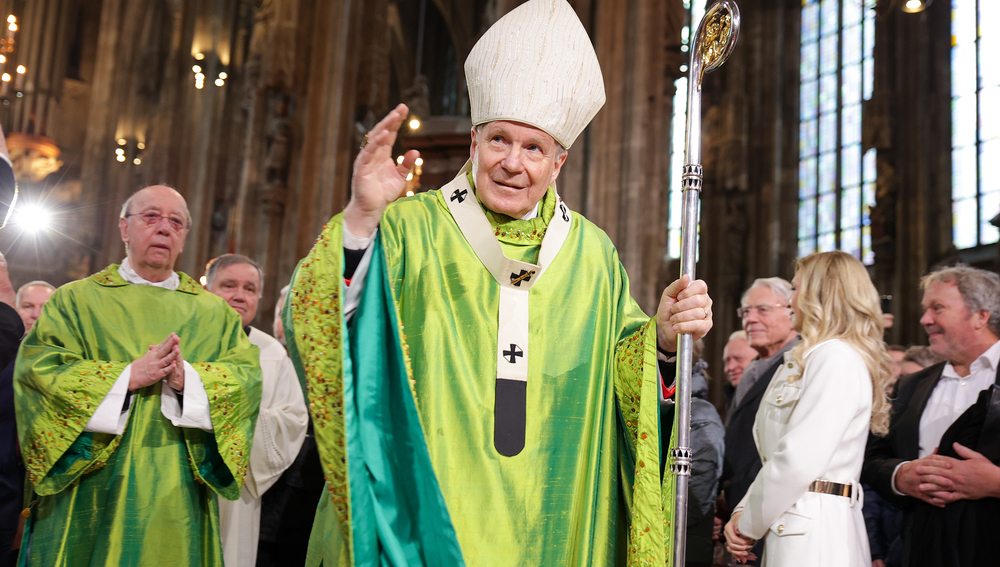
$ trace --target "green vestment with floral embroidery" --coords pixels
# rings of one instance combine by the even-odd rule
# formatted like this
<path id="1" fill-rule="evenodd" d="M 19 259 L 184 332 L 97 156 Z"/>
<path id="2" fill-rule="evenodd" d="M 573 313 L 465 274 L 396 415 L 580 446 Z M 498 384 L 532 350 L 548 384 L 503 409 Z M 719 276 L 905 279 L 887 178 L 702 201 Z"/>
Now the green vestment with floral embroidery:
<path id="1" fill-rule="evenodd" d="M 307 565 L 434 565 L 442 550 L 425 551 L 452 533 L 461 556 L 447 564 L 548 566 L 665 565 L 672 549 L 673 480 L 660 478 L 661 448 L 654 324 L 629 295 L 628 278 L 606 233 L 576 213 L 564 245 L 530 291 L 530 353 L 526 397 L 526 441 L 523 451 L 512 457 L 503 456 L 493 447 L 499 287 L 463 236 L 439 190 L 394 202 L 383 215 L 363 295 L 384 284 L 398 339 L 367 335 L 343 319 L 342 215 L 333 218 L 297 269 L 283 317 L 291 355 L 306 385 L 329 492 L 318 508 Z M 414 393 L 419 440 L 399 441 L 391 431 L 377 438 L 357 433 L 373 410 L 358 407 L 359 391 L 398 388 Z M 534 263 L 557 199 L 551 187 L 533 220 L 516 220 L 486 211 L 496 236 L 508 258 Z M 408 481 L 424 483 L 428 474 L 439 488 L 450 524 L 433 538 L 406 527 L 428 521 L 378 521 L 410 517 L 407 503 L 391 493 Z M 387 381 L 371 386 L 358 378 L 358 369 L 374 358 L 373 345 L 402 349 L 408 381 Z M 372 467 L 371 445 L 388 454 L 427 454 L 428 471 L 415 464 L 400 479 L 382 481 L 381 458 Z M 398 416 L 402 404 L 384 412 Z M 364 299 L 355 320 L 368 310 Z M 428 497 L 420 509 L 435 505 Z"/>
<path id="2" fill-rule="evenodd" d="M 22 344 L 16 364 L 14 383 L 20 444 L 34 494 L 19 561 L 23 565 L 55 566 L 142 565 L 173 566 L 222 566 L 216 495 L 231 500 L 238 499 L 248 461 L 261 392 L 258 349 L 247 341 L 238 313 L 183 273 L 177 291 L 125 282 L 114 265 L 86 279 L 68 284 L 54 293 Z M 84 427 L 126 366 L 173 333 L 179 336 L 182 357 L 198 371 L 208 395 L 213 432 L 175 427 L 160 411 L 161 382 L 132 392 L 127 427 L 122 435 L 84 432 Z"/>

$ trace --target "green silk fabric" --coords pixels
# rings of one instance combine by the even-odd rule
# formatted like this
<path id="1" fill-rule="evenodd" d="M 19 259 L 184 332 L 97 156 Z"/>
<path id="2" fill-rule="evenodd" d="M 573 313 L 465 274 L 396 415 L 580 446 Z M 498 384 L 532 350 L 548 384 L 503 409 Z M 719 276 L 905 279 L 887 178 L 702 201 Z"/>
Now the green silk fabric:
<path id="1" fill-rule="evenodd" d="M 440 192 L 433 191 L 395 202 L 384 215 L 365 288 L 380 285 L 378 263 L 385 261 L 385 277 L 399 321 L 400 344 L 429 457 L 467 565 L 662 565 L 671 558 L 672 480 L 664 485 L 659 474 L 660 441 L 654 324 L 628 294 L 628 278 L 610 241 L 602 231 L 576 213 L 566 243 L 530 292 L 530 347 L 525 450 L 513 457 L 500 456 L 493 444 L 499 286 L 474 253 L 454 221 Z M 357 530 L 359 498 L 355 493 L 357 469 L 351 462 L 363 458 L 351 422 L 353 366 L 356 343 L 393 349 L 391 342 L 347 329 L 342 317 L 342 218 L 338 215 L 327 225 L 313 249 L 297 268 L 284 316 L 292 357 L 306 382 L 329 493 L 319 506 L 307 565 L 376 565 L 368 557 L 352 556 L 352 550 L 370 547 L 371 531 Z M 489 214 L 488 218 L 507 257 L 535 262 L 556 198 L 550 188 L 537 218 L 525 221 Z M 420 482 L 424 472 L 417 469 L 414 482 Z"/>
<path id="2" fill-rule="evenodd" d="M 53 294 L 39 319 L 23 341 L 16 364 L 14 382 L 20 443 L 36 501 L 26 525 L 21 564 L 72 566 L 111 565 L 223 565 L 215 494 L 233 501 L 240 496 L 261 395 L 261 381 L 258 349 L 247 340 L 236 312 L 183 273 L 178 291 L 125 283 L 114 264 L 98 274 L 63 287 Z M 131 411 L 123 436 L 83 431 L 86 424 L 125 367 L 173 332 L 178 333 L 182 357 L 198 371 L 207 392 L 214 432 L 176 427 L 160 413 L 161 382 L 132 392 Z"/>

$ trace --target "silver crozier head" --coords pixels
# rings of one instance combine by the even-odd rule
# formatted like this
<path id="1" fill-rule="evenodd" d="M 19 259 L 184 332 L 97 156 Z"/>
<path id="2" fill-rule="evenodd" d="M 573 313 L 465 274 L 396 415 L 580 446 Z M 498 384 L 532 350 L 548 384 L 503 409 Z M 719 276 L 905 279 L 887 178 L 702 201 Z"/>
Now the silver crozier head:
<path id="1" fill-rule="evenodd" d="M 692 55 L 691 68 L 698 88 L 700 89 L 703 76 L 721 66 L 727 59 L 735 47 L 738 37 L 740 25 L 740 14 L 737 4 L 732 0 L 720 0 L 712 5 L 702 19 L 695 37 Z"/>

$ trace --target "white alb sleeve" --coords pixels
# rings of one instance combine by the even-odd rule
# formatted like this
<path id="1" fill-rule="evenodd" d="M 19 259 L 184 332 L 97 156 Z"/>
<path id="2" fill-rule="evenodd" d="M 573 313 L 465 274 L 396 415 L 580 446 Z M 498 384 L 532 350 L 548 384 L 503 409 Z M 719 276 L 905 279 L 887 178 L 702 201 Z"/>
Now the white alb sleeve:
<path id="1" fill-rule="evenodd" d="M 161 413 L 170 420 L 172 424 L 178 427 L 195 428 L 213 432 L 209 404 L 206 390 L 199 374 L 188 362 L 184 361 L 185 378 L 183 395 L 183 408 L 178 399 L 178 393 L 164 381 L 162 386 L 161 403 Z"/>
<path id="2" fill-rule="evenodd" d="M 105 433 L 117 435 L 123 434 L 131 409 L 131 405 L 123 410 L 124 403 L 128 395 L 128 388 L 131 372 L 131 364 L 129 364 L 115 381 L 111 389 L 102 401 L 84 428 L 85 432 Z"/>

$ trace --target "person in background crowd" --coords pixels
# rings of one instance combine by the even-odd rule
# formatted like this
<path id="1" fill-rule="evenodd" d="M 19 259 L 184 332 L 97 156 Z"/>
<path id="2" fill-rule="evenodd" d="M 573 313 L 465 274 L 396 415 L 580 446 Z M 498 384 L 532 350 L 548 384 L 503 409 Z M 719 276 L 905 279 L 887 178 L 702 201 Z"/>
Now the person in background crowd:
<path id="1" fill-rule="evenodd" d="M 212 260 L 207 266 L 206 289 L 224 299 L 240 316 L 243 327 L 251 343 L 259 348 L 262 377 L 262 392 L 259 415 L 256 423 L 248 470 L 239 501 L 219 501 L 220 528 L 226 566 L 232 567 L 254 567 L 257 561 L 261 514 L 261 498 L 292 463 L 298 453 L 306 434 L 307 412 L 302 391 L 292 363 L 283 347 L 272 337 L 250 325 L 256 316 L 260 297 L 263 292 L 263 274 L 259 266 L 245 255 L 227 254 Z"/>
<path id="2" fill-rule="evenodd" d="M 13 376 L 14 363 L 19 345 L 24 333 L 24 322 L 14 307 L 16 303 L 14 290 L 10 282 L 6 259 L 0 253 L 0 367 L 4 368 L 0 374 L 0 567 L 6 567 L 15 565 L 20 541 L 15 541 L 23 505 L 24 469 L 18 446 L 14 403 Z M 0 167 L 11 167 L 6 161 L 0 160 Z"/>
<path id="3" fill-rule="evenodd" d="M 759 356 L 745 368 L 727 413 L 725 445 L 726 451 L 722 482 L 722 489 L 727 511 L 731 511 L 743 497 L 762 465 L 758 452 L 754 443 L 753 424 L 764 393 L 772 377 L 784 361 L 784 354 L 798 344 L 798 334 L 792 327 L 794 313 L 791 307 L 792 288 L 789 282 L 779 277 L 757 279 L 744 293 L 737 313 L 749 338 L 750 345 Z M 750 564 L 757 565 L 763 549 L 763 541 L 754 548 L 753 554 L 757 559 L 749 559 Z"/>
<path id="4" fill-rule="evenodd" d="M 765 539 L 763 566 L 868 567 L 872 561 L 860 503 L 862 499 L 859 482 L 869 430 L 880 436 L 888 430 L 890 405 L 884 388 L 892 376 L 889 357 L 885 349 L 879 297 L 864 265 L 855 256 L 839 251 L 808 255 L 798 261 L 792 286 L 795 291 L 790 302 L 795 313 L 794 327 L 801 335 L 801 343 L 788 353 L 769 385 L 754 422 L 755 440 L 764 464 L 725 528 L 727 547 L 737 560 L 747 559 L 757 539 Z"/>
<path id="5" fill-rule="evenodd" d="M 723 360 L 726 379 L 724 390 L 726 394 L 727 404 L 730 403 L 745 369 L 758 354 L 750 345 L 746 331 L 738 330 L 731 334 L 723 350 Z"/>
<path id="6" fill-rule="evenodd" d="M 907 348 L 899 345 L 888 345 L 887 350 L 892 360 L 892 370 L 896 378 L 906 373 L 902 371 L 901 364 L 906 349 Z"/>
<path id="7" fill-rule="evenodd" d="M 1000 552 L 1000 538 L 996 538 L 995 527 L 1000 521 L 1000 468 L 990 442 L 1000 437 L 1000 432 L 981 437 L 989 388 L 997 380 L 1000 355 L 1000 276 L 994 273 L 962 265 L 938 269 L 921 279 L 923 317 L 921 323 L 928 334 L 931 352 L 946 360 L 900 379 L 895 391 L 891 423 L 887 437 L 870 437 L 862 476 L 883 498 L 902 507 L 902 565 L 909 567 L 968 567 L 995 564 Z M 977 397 L 986 390 L 985 404 L 977 408 Z"/>
<path id="8" fill-rule="evenodd" d="M 690 444 L 692 452 L 691 473 L 688 490 L 688 515 L 686 563 L 688 567 L 708 567 L 713 563 L 715 506 L 723 463 L 725 430 L 718 411 L 708 400 L 710 378 L 707 373 L 708 365 L 703 358 L 704 342 L 700 340 L 694 343 L 691 395 L 691 421 Z M 673 420 L 674 399 L 670 398 L 661 403 L 661 417 L 667 424 Z M 672 369 L 662 364 L 662 370 L 666 373 Z M 660 354 L 661 360 L 667 358 Z"/>
<path id="9" fill-rule="evenodd" d="M 25 332 L 29 332 L 41 313 L 44 305 L 56 290 L 54 286 L 44 281 L 37 280 L 27 283 L 19 288 L 16 295 L 16 310 L 24 322 Z"/>
<path id="10" fill-rule="evenodd" d="M 276 303 L 274 311 L 274 317 L 272 325 L 273 335 L 282 345 L 286 345 L 286 339 L 284 333 L 284 328 L 281 316 L 282 309 L 290 287 L 286 284 L 280 291 Z"/>
<path id="11" fill-rule="evenodd" d="M 258 548 L 257 567 L 280 567 L 291 564 L 296 565 L 304 564 L 316 509 L 325 484 L 311 417 L 307 416 L 309 420 L 306 435 L 301 448 L 293 463 L 263 496 L 261 506 L 261 526 Z M 273 326 L 275 337 L 285 344 L 284 328 L 282 323 L 281 312 L 289 290 L 287 284 L 280 291 L 276 305 Z M 300 376 L 300 384 L 305 388 Z"/>
<path id="12" fill-rule="evenodd" d="M 901 360 L 900 365 L 903 375 L 913 374 L 930 366 L 943 362 L 942 358 L 934 353 L 930 347 L 917 345 L 907 348 Z"/>
<path id="13" fill-rule="evenodd" d="M 118 224 L 128 257 L 85 279 L 67 284 L 54 293 L 20 347 L 13 380 L 20 446 L 33 492 L 20 559 L 24 564 L 75 567 L 98 565 L 194 565 L 216 567 L 224 564 L 218 528 L 216 495 L 233 501 L 240 496 L 261 394 L 259 351 L 247 340 L 236 312 L 185 274 L 173 271 L 191 225 L 185 199 L 171 187 L 153 186 L 142 189 L 124 203 Z"/>

